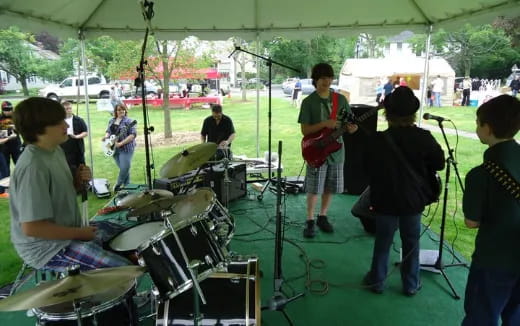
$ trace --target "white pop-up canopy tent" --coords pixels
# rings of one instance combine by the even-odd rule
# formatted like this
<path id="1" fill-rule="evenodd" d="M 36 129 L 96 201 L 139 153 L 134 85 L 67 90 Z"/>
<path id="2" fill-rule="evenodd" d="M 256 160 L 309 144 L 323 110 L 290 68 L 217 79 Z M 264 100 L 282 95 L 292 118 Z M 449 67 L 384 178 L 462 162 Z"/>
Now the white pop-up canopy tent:
<path id="1" fill-rule="evenodd" d="M 379 80 L 383 85 L 388 78 L 392 83 L 400 77 L 405 79 L 408 85 L 420 96 L 422 92 L 423 79 L 424 73 L 424 58 L 413 56 L 391 56 L 393 57 L 380 58 L 346 59 L 339 74 L 339 89 L 349 93 L 349 98 L 351 103 L 372 105 L 376 104 L 376 84 Z M 444 83 L 441 99 L 444 105 L 452 105 L 453 91 L 455 72 L 447 61 L 442 58 L 429 59 L 428 68 L 431 77 L 429 80 L 429 84 L 435 76 L 440 76 Z"/>
<path id="2" fill-rule="evenodd" d="M 93 38 L 104 34 L 121 39 L 141 39 L 147 26 L 151 26 L 158 39 L 181 39 L 193 35 L 205 40 L 220 40 L 235 36 L 249 40 L 270 39 L 278 35 L 294 39 L 308 39 L 322 33 L 337 37 L 363 32 L 377 34 L 393 35 L 405 30 L 431 34 L 433 27 L 449 29 L 460 27 L 463 23 L 483 24 L 492 22 L 498 16 L 514 17 L 520 15 L 520 0 L 392 0 L 366 0 L 362 1 L 344 0 L 327 0 L 323 1 L 307 0 L 221 0 L 189 1 L 155 0 L 153 17 L 150 24 L 144 24 L 142 10 L 144 0 L 0 0 L 0 29 L 15 25 L 25 30 L 35 32 L 44 31 L 64 37 Z M 424 74 L 428 76 L 428 66 L 426 58 Z M 426 51 L 429 52 L 429 37 Z M 257 122 L 257 143 L 259 126 Z"/>

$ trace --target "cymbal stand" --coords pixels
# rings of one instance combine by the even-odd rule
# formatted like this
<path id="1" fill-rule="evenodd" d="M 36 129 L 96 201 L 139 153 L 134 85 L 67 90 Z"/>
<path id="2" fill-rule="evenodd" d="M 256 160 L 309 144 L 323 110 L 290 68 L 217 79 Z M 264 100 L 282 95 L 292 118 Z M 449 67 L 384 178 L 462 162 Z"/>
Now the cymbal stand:
<path id="1" fill-rule="evenodd" d="M 77 320 L 77 324 L 78 326 L 82 326 L 81 308 L 81 304 L 80 301 L 76 300 L 73 300 L 73 304 L 74 310 Z"/>
<path id="2" fill-rule="evenodd" d="M 440 238 L 437 261 L 433 264 L 421 264 L 421 266 L 428 267 L 432 267 L 440 271 L 440 272 L 448 284 L 452 292 L 454 299 L 460 299 L 460 297 L 455 290 L 444 269 L 448 267 L 459 266 L 467 266 L 467 264 L 462 262 L 451 264 L 444 264 L 442 261 L 444 242 L 445 224 L 446 220 L 447 204 L 450 175 L 450 168 L 453 167 L 459 185 L 464 192 L 464 187 L 457 167 L 457 163 L 453 155 L 454 151 L 451 149 L 442 124 L 442 121 L 438 121 L 448 152 L 448 156 L 446 160 L 446 173 L 444 185 L 443 204 L 440 232 Z"/>
<path id="3" fill-rule="evenodd" d="M 263 311 L 265 309 L 280 311 L 284 316 L 289 324 L 290 325 L 294 325 L 284 310 L 286 304 L 304 296 L 304 293 L 300 293 L 292 297 L 287 297 L 282 290 L 283 281 L 282 268 L 283 243 L 282 224 L 281 197 L 282 197 L 281 180 L 281 173 L 282 141 L 279 141 L 278 146 L 278 155 L 279 159 L 278 163 L 276 189 L 277 189 L 276 216 L 275 245 L 274 260 L 273 294 L 267 305 L 262 307 Z"/>
<path id="4" fill-rule="evenodd" d="M 232 54 L 236 51 L 240 51 L 251 55 L 265 61 L 268 68 L 268 77 L 269 81 L 268 86 L 268 163 L 268 178 L 262 189 L 260 194 L 257 197 L 258 200 L 262 200 L 264 192 L 268 189 L 272 177 L 271 174 L 271 142 L 272 124 L 271 120 L 272 114 L 272 65 L 273 63 L 293 71 L 299 73 L 301 72 L 297 69 L 289 66 L 275 61 L 268 57 L 261 56 L 257 54 L 241 49 L 239 46 L 235 46 L 235 49 Z"/>
<path id="5" fill-rule="evenodd" d="M 206 304 L 206 300 L 199 283 L 196 274 L 193 270 L 201 263 L 198 261 L 190 262 L 188 258 L 185 250 L 181 242 L 175 229 L 168 218 L 166 220 L 167 227 L 171 230 L 178 245 L 182 256 L 189 271 L 191 276 L 194 287 L 198 293 L 203 304 Z"/>

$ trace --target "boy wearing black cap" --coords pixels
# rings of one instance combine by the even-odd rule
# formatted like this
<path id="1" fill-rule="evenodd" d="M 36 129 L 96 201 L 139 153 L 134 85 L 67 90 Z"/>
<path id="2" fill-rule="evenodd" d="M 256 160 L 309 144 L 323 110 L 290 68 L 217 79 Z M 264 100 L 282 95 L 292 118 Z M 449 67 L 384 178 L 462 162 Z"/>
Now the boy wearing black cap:
<path id="1" fill-rule="evenodd" d="M 391 140 L 401 152 L 403 157 L 407 160 L 409 167 L 424 179 L 428 180 L 428 175 L 444 168 L 444 152 L 429 131 L 415 127 L 416 112 L 421 104 L 410 88 L 402 85 L 396 89 L 384 99 L 383 103 L 388 124 L 388 129 L 383 132 L 378 132 L 372 136 L 366 150 L 367 173 L 369 180 L 371 205 L 376 213 L 376 233 L 371 268 L 364 278 L 364 283 L 373 293 L 382 293 L 387 276 L 389 253 L 396 229 L 399 227 L 403 251 L 403 260 L 401 266 L 401 276 L 404 294 L 411 296 L 415 295 L 421 286 L 419 278 L 419 250 L 420 222 L 421 214 L 426 204 L 425 199 L 417 189 L 417 182 L 405 168 L 396 149 L 390 144 Z"/>
<path id="2" fill-rule="evenodd" d="M 333 227 L 328 220 L 327 213 L 334 193 L 342 193 L 344 189 L 343 180 L 344 149 L 341 136 L 336 140 L 342 144 L 341 149 L 329 154 L 325 163 L 318 168 L 314 168 L 307 164 L 304 186 L 307 196 L 307 218 L 303 233 L 303 237 L 310 238 L 315 237 L 315 229 L 314 212 L 319 193 L 321 196 L 321 205 L 316 224 L 323 232 L 329 233 L 333 232 Z M 333 69 L 329 64 L 321 63 L 313 66 L 311 78 L 316 90 L 302 101 L 298 122 L 301 126 L 302 135 L 306 136 L 318 132 L 324 128 L 343 128 L 343 126 L 338 126 L 336 117 L 340 117 L 350 109 L 348 102 L 344 96 L 331 91 L 330 86 L 334 76 Z M 347 132 L 352 133 L 357 131 L 358 125 L 347 123 L 345 127 Z M 333 114 L 333 96 L 337 96 L 337 102 L 336 115 Z"/>
<path id="3" fill-rule="evenodd" d="M 8 166 L 9 166 L 11 160 L 15 165 L 21 153 L 21 141 L 14 127 L 13 118 L 12 119 L 13 111 L 13 107 L 10 101 L 4 101 L 2 104 L 2 113 L 0 116 L 0 130 L 1 130 L 6 132 L 2 132 L 7 135 L 7 140 L 2 150 L 4 156 Z"/>

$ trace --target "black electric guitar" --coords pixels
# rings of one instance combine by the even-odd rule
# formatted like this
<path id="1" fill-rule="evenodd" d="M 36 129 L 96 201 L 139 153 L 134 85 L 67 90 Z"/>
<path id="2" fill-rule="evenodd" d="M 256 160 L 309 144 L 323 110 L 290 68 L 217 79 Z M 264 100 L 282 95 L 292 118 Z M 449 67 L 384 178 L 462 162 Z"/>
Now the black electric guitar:
<path id="1" fill-rule="evenodd" d="M 131 128 L 137 124 L 137 120 L 135 120 L 126 126 L 120 128 L 116 134 L 111 135 L 103 141 L 101 142 L 101 146 L 104 153 L 106 157 L 110 157 L 114 155 L 115 151 L 115 144 L 120 135 L 126 134 L 127 130 Z"/>

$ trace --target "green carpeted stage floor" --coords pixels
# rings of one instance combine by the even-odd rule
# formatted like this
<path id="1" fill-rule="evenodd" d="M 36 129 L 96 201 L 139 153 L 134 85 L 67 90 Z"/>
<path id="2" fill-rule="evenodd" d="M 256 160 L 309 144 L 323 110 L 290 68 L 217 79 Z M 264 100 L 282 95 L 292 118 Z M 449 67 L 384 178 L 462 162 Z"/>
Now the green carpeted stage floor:
<path id="1" fill-rule="evenodd" d="M 303 297 L 287 304 L 284 310 L 294 325 L 304 326 L 309 325 L 399 325 L 403 326 L 424 325 L 459 325 L 463 317 L 463 299 L 455 300 L 447 283 L 441 274 L 425 271 L 421 272 L 423 288 L 415 297 L 407 297 L 402 294 L 399 269 L 392 264 L 385 291 L 381 296 L 362 288 L 361 281 L 370 264 L 374 238 L 364 232 L 358 219 L 351 216 L 350 209 L 357 197 L 343 194 L 335 196 L 328 215 L 336 228 L 333 234 L 318 233 L 313 240 L 304 240 L 302 236 L 306 199 L 304 194 L 288 194 L 282 201 L 282 214 L 285 218 L 284 227 L 283 257 L 281 267 L 283 275 L 283 290 L 289 297 L 304 292 Z M 261 304 L 266 306 L 273 295 L 273 272 L 275 244 L 274 237 L 276 210 L 276 195 L 267 191 L 262 201 L 257 201 L 255 193 L 252 189 L 250 195 L 229 203 L 229 210 L 235 221 L 235 235 L 230 245 L 231 251 L 239 255 L 258 255 L 261 274 Z M 459 295 L 463 298 L 468 269 L 460 266 L 445 268 L 446 273 Z M 0 312 L 0 325 L 34 325 L 35 321 L 24 312 Z M 266 309 L 261 316 L 263 325 L 288 325 L 283 313 Z M 421 238 L 421 249 L 438 249 L 438 236 L 427 231 Z M 400 239 L 397 233 L 390 260 L 396 263 L 399 259 Z M 451 263 L 454 259 L 448 250 L 444 250 L 444 263 Z M 142 325 L 154 325 L 153 320 L 147 319 Z M 230 293 L 221 293 L 224 297 Z"/>

